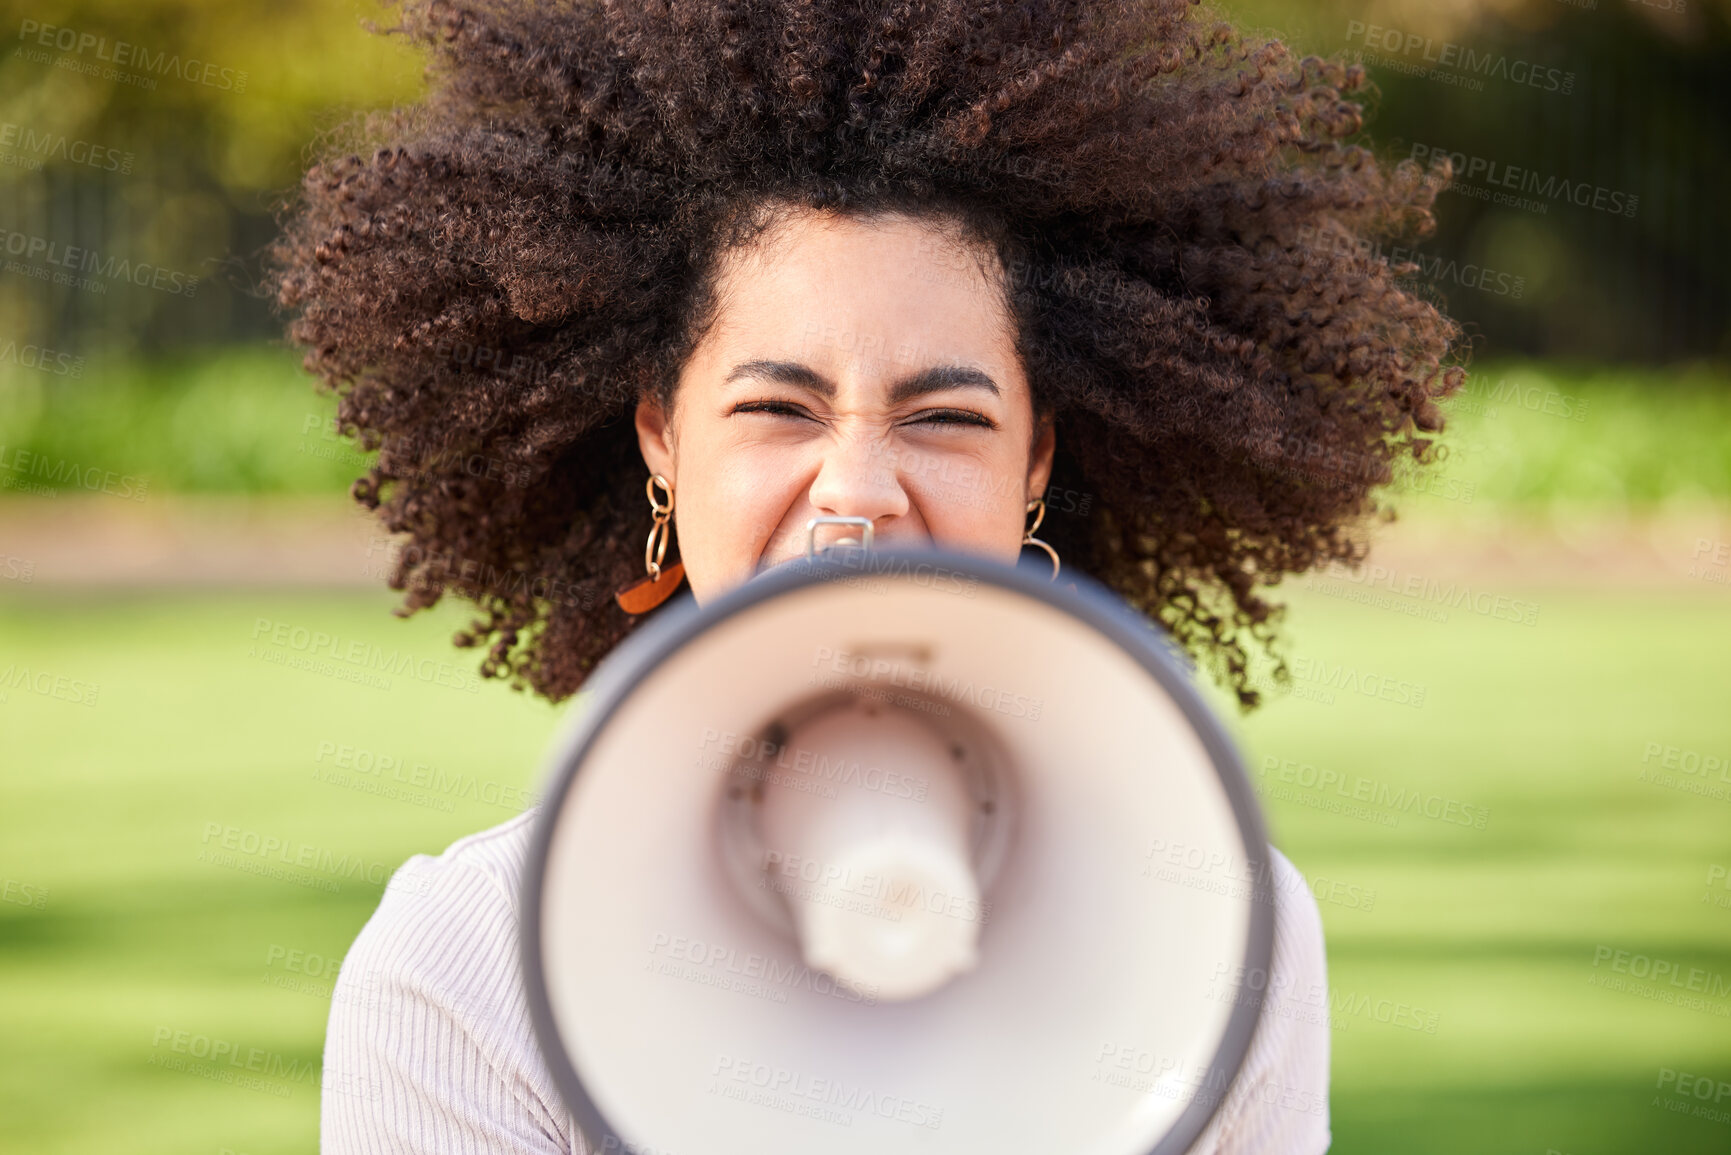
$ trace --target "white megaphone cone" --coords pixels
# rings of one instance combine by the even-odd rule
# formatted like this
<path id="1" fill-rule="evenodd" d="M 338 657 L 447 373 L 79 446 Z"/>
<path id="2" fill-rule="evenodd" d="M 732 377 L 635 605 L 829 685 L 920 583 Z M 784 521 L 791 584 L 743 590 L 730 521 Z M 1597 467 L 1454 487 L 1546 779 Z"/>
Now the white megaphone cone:
<path id="1" fill-rule="evenodd" d="M 913 714 L 857 699 L 817 718 L 788 737 L 794 749 L 845 751 L 863 767 L 831 797 L 776 781 L 763 787 L 760 824 L 767 853 L 766 878 L 790 900 L 805 962 L 858 990 L 892 1001 L 925 995 L 976 964 L 979 920 L 954 916 L 953 909 L 977 910 L 980 898 L 971 847 L 975 804 L 944 738 Z M 892 772 L 910 785 L 906 793 L 881 788 Z"/>
<path id="2" fill-rule="evenodd" d="M 524 980 L 537 1035 L 559 1090 L 595 1150 L 643 1155 L 880 1155 L 885 1149 L 948 1155 L 1179 1155 L 1201 1132 L 1248 1051 L 1273 946 L 1267 844 L 1253 794 L 1231 747 L 1165 642 L 1140 618 L 1085 578 L 1072 590 L 993 562 L 929 551 L 873 552 L 868 523 L 851 549 L 773 569 L 708 606 L 672 605 L 632 636 L 598 670 L 554 765 L 537 820 L 522 903 Z M 1197 877 L 1170 881 L 1168 862 L 1197 863 Z"/>

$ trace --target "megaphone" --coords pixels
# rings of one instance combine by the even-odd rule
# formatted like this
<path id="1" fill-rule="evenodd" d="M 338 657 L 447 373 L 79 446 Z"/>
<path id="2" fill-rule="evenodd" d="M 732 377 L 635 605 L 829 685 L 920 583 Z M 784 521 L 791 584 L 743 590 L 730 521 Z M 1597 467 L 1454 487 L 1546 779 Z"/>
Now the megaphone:
<path id="1" fill-rule="evenodd" d="M 1083 576 L 1069 587 L 995 561 L 934 550 L 874 550 L 865 542 L 776 566 L 702 608 L 683 600 L 644 624 L 599 666 L 551 765 L 526 864 L 520 943 L 530 1016 L 550 1073 L 593 1151 L 639 1155 L 1049 1155 L 1178 1155 L 1201 1134 L 1249 1050 L 1273 943 L 1272 902 L 1252 889 L 1160 881 L 1170 849 L 1264 879 L 1270 854 L 1255 797 L 1229 738 L 1200 698 L 1176 649 L 1112 593 Z"/>

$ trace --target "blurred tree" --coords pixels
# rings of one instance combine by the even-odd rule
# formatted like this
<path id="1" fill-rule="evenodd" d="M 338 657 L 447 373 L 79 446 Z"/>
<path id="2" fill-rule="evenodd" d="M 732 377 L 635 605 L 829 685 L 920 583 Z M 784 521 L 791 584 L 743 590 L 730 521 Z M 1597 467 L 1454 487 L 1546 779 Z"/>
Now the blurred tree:
<path id="1" fill-rule="evenodd" d="M 1460 185 L 1440 200 L 1438 234 L 1416 246 L 1422 275 L 1493 353 L 1662 361 L 1731 353 L 1731 212 L 1731 0 L 1223 0 L 1230 16 L 1283 36 L 1300 52 L 1363 58 L 1378 89 L 1365 139 L 1387 157 L 1449 152 L 1461 162 Z M 274 232 L 273 206 L 293 189 L 316 141 L 355 112 L 415 98 L 421 87 L 421 59 L 395 39 L 363 31 L 364 20 L 390 25 L 394 13 L 363 0 L 14 0 L 0 63 L 0 228 L 10 264 L 0 272 L 0 342 L 32 340 L 83 354 L 163 351 L 281 335 L 254 289 L 260 249 Z M 198 285 L 191 294 L 111 276 L 68 285 L 44 282 L 67 245 L 94 251 L 104 264 L 143 262 Z"/>
<path id="2" fill-rule="evenodd" d="M 5 253 L 32 270 L 0 273 L 0 340 L 35 340 L 85 351 L 155 351 L 274 334 L 279 330 L 253 292 L 258 250 L 274 231 L 272 205 L 295 186 L 313 140 L 353 112 L 413 98 L 420 86 L 421 60 L 398 41 L 362 30 L 364 19 L 390 24 L 390 12 L 355 0 L 22 0 L 9 6 L 4 54 L 0 56 L 0 229 L 8 233 Z M 133 284 L 135 277 L 97 276 L 93 285 L 54 285 L 35 278 L 70 246 L 93 251 L 102 262 L 148 263 L 152 285 L 163 285 L 156 268 L 181 275 L 165 288 Z"/>
<path id="3" fill-rule="evenodd" d="M 1228 0 L 1226 7 L 1238 19 L 1282 33 L 1297 51 L 1362 59 L 1378 90 L 1365 138 L 1382 156 L 1427 158 L 1433 152 L 1448 152 L 1456 162 L 1456 186 L 1439 199 L 1437 233 L 1417 246 L 1420 262 L 1448 306 L 1491 353 L 1662 363 L 1697 357 L 1731 358 L 1731 19 L 1731 0 Z M 1520 295 L 1496 291 L 1519 278 Z M 1488 271 L 1496 274 L 1485 288 L 1473 282 Z"/>

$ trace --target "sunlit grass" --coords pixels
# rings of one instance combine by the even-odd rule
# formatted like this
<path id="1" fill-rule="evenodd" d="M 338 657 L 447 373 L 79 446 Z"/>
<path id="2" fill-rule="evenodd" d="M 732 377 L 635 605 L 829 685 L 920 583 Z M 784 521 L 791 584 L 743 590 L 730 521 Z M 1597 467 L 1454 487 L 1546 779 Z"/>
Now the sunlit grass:
<path id="1" fill-rule="evenodd" d="M 23 370 L 0 375 L 0 444 L 26 451 L 51 474 L 61 462 L 149 480 L 150 492 L 342 493 L 371 459 L 329 430 L 335 399 L 316 390 L 291 350 L 258 346 L 156 364 L 93 361 L 75 388 Z M 1408 502 L 1445 516 L 1498 505 L 1592 504 L 1602 510 L 1731 497 L 1731 389 L 1723 371 L 1703 366 L 1681 370 L 1569 368 L 1543 364 L 1494 363 L 1474 368 L 1466 391 L 1443 404 L 1450 421 L 1432 489 L 1457 495 L 1470 490 L 1471 502 L 1411 496 Z"/>
<path id="2" fill-rule="evenodd" d="M 1336 997 L 1396 1001 L 1435 1018 L 1435 1033 L 1380 1022 L 1372 1009 L 1342 1014 L 1333 1037 L 1333 1120 L 1339 1152 L 1723 1152 L 1731 1127 L 1654 1107 L 1661 1068 L 1731 1078 L 1731 1019 L 1589 985 L 1599 947 L 1636 951 L 1731 976 L 1731 910 L 1701 903 L 1710 865 L 1731 863 L 1731 804 L 1638 780 L 1647 742 L 1731 752 L 1731 719 L 1723 708 L 1731 600 L 1710 588 L 1656 596 L 1524 591 L 1544 607 L 1536 627 L 1473 618 L 1440 625 L 1296 591 L 1292 619 L 1293 652 L 1426 685 L 1423 707 L 1400 706 L 1335 686 L 1335 703 L 1280 699 L 1246 722 L 1225 713 L 1268 800 L 1275 840 L 1313 880 L 1358 888 L 1360 903 L 1322 902 Z M 164 1028 L 262 1050 L 287 1073 L 317 1067 L 328 1008 L 328 976 L 291 975 L 272 948 L 339 958 L 381 895 L 365 873 L 507 819 L 512 809 L 448 794 L 449 811 L 317 781 L 322 743 L 337 743 L 533 791 L 556 710 L 489 684 L 477 694 L 401 678 L 384 691 L 269 664 L 252 654 L 261 617 L 462 664 L 473 656 L 447 647 L 454 614 L 395 621 L 383 592 L 368 595 L 167 597 L 89 601 L 33 596 L 0 605 L 3 659 L 100 685 L 92 708 L 13 689 L 1 705 L 0 875 L 47 891 L 42 910 L 0 902 L 0 1147 L 46 1153 L 308 1152 L 317 1140 L 317 1077 L 274 1079 L 286 1097 L 152 1066 Z M 327 892 L 200 862 L 209 822 L 348 854 L 367 869 Z M 1322 791 L 1279 780 L 1288 761 L 1441 797 L 1487 813 L 1484 829 L 1403 812 L 1394 827 L 1316 809 Z"/>

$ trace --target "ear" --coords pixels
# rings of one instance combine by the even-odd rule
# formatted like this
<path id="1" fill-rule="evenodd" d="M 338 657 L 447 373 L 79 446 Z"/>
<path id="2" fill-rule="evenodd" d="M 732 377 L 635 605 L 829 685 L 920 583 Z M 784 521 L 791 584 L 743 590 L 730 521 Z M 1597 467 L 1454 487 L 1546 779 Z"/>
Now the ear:
<path id="1" fill-rule="evenodd" d="M 1031 451 L 1027 490 L 1030 500 L 1044 494 L 1048 486 L 1053 464 L 1055 449 L 1055 416 L 1049 413 L 1038 420 L 1034 444 Z"/>
<path id="2" fill-rule="evenodd" d="M 660 402 L 647 393 L 640 397 L 634 419 L 641 454 L 651 474 L 659 473 L 671 484 L 676 484 L 672 428 L 668 416 Z"/>

